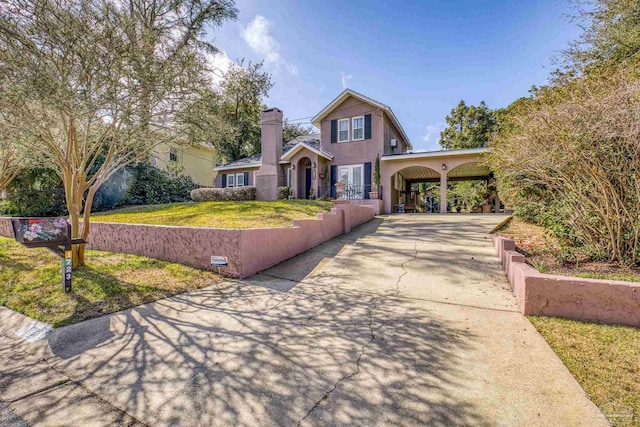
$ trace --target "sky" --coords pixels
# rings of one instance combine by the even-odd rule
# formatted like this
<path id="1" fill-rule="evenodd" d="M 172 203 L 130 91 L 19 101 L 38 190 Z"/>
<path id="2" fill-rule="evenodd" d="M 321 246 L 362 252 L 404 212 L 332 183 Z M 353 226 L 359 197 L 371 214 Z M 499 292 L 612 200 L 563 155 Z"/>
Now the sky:
<path id="1" fill-rule="evenodd" d="M 207 35 L 222 52 L 214 60 L 215 66 L 224 72 L 229 62 L 243 58 L 255 62 L 264 60 L 264 69 L 272 74 L 273 88 L 264 104 L 282 109 L 286 117 L 304 125 L 347 87 L 391 107 L 407 133 L 415 151 L 438 150 L 439 133 L 445 125 L 445 118 L 461 99 L 475 105 L 484 100 L 491 109 L 505 107 L 518 98 L 527 95 L 531 86 L 544 84 L 553 68 L 552 57 L 579 35 L 579 29 L 566 18 L 572 11 L 568 0 L 507 1 L 503 0 L 344 1 L 330 0 L 236 0 L 239 16 L 237 21 L 228 21 Z"/>

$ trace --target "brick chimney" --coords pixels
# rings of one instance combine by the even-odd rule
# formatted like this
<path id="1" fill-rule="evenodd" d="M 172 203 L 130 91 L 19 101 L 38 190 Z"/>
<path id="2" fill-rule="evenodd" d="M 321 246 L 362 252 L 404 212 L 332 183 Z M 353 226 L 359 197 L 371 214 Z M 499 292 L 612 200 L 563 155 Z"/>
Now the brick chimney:
<path id="1" fill-rule="evenodd" d="M 256 185 L 257 197 L 258 200 L 277 200 L 277 187 L 285 185 L 285 179 L 284 172 L 279 163 L 283 150 L 283 112 L 277 108 L 272 108 L 261 111 L 261 142 L 262 164 L 257 173 Z"/>

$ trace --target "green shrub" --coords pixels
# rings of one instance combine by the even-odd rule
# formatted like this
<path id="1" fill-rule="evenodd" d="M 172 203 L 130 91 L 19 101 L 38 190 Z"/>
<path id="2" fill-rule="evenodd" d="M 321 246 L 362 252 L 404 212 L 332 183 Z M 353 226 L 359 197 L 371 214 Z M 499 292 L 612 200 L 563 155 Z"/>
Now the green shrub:
<path id="1" fill-rule="evenodd" d="M 255 200 L 256 196 L 256 188 L 253 186 L 246 186 L 244 187 L 212 188 L 201 188 L 191 191 L 191 198 L 195 201 L 199 202 L 204 201 L 244 201 Z"/>
<path id="2" fill-rule="evenodd" d="M 145 163 L 141 163 L 136 166 L 133 182 L 120 205 L 145 205 L 184 202 L 190 200 L 190 192 L 200 186 L 189 177 L 185 176 L 176 176 L 172 174 Z"/>
<path id="3" fill-rule="evenodd" d="M 277 195 L 278 199 L 288 199 L 292 194 L 291 190 L 290 188 L 285 186 L 286 187 L 278 187 L 277 191 Z"/>
<path id="4" fill-rule="evenodd" d="M 6 196 L 0 210 L 3 215 L 28 216 L 63 216 L 67 215 L 65 195 L 64 190 L 61 185 L 61 180 L 53 170 L 47 169 L 39 168 L 37 169 L 25 169 L 21 171 L 8 188 L 6 192 Z"/>

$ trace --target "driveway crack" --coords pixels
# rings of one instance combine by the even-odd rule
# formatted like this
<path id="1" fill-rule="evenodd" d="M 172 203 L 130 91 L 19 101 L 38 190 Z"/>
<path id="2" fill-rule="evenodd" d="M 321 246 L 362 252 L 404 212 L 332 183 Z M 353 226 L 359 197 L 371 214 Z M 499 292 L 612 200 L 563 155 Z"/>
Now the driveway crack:
<path id="1" fill-rule="evenodd" d="M 408 272 L 405 266 L 407 264 L 416 260 L 418 255 L 417 244 L 420 239 L 421 235 L 417 235 L 419 236 L 414 240 L 414 252 L 413 257 L 401 263 L 400 266 L 402 268 L 403 272 L 398 278 L 396 282 L 396 287 L 395 296 L 398 296 L 400 293 L 400 283 L 405 275 L 409 273 Z"/>
<path id="2" fill-rule="evenodd" d="M 374 341 L 375 337 L 373 326 L 373 311 L 377 308 L 378 304 L 377 299 L 374 299 L 373 303 L 368 313 L 368 326 L 370 334 L 370 338 L 362 347 L 359 355 L 356 361 L 356 369 L 351 373 L 344 376 L 337 381 L 330 390 L 329 390 L 312 406 L 303 418 L 298 421 L 297 426 L 300 427 L 303 422 L 325 401 L 330 397 L 330 396 L 339 386 L 343 382 L 353 378 L 360 373 L 360 366 L 361 360 L 370 344 Z"/>

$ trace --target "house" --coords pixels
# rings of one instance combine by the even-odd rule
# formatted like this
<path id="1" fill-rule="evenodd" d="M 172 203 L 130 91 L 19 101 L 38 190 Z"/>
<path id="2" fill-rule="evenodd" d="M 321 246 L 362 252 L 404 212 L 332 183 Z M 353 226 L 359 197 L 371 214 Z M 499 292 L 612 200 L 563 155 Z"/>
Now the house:
<path id="1" fill-rule="evenodd" d="M 243 158 L 215 168 L 217 174 L 215 187 L 256 186 L 258 199 L 268 200 L 277 198 L 277 187 L 290 187 L 295 198 L 325 197 L 347 199 L 352 203 L 372 206 L 377 213 L 392 213 L 401 205 L 410 206 L 414 201 L 411 189 L 412 183 L 431 182 L 441 185 L 440 212 L 447 212 L 446 188 L 448 180 L 492 179 L 490 172 L 483 164 L 485 148 L 465 150 L 444 150 L 431 152 L 411 153 L 412 146 L 401 124 L 389 106 L 347 88 L 312 119 L 312 124 L 320 129 L 319 133 L 299 137 L 286 143 L 282 144 L 283 112 L 275 107 L 262 111 L 262 152 L 258 155 Z M 375 161 L 379 155 L 381 162 L 381 180 L 379 188 L 372 187 Z"/>
<path id="2" fill-rule="evenodd" d="M 204 145 L 194 146 L 182 146 L 166 144 L 160 144 L 151 152 L 150 159 L 150 163 L 160 169 L 165 170 L 181 171 L 185 175 L 190 177 L 197 183 L 203 186 L 209 186 L 213 185 L 215 175 L 214 168 L 216 164 L 217 156 L 216 151 L 212 148 Z"/>

